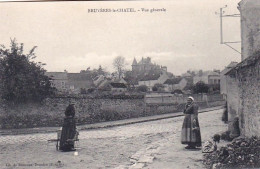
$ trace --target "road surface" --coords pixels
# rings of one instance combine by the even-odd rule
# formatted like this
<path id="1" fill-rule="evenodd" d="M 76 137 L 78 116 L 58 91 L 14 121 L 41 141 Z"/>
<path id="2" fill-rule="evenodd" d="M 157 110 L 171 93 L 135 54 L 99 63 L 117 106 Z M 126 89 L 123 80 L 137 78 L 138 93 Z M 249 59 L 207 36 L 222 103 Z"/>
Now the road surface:
<path id="1" fill-rule="evenodd" d="M 200 168 L 202 167 L 200 159 L 201 157 L 201 151 L 189 152 L 183 148 L 185 146 L 180 144 L 180 133 L 184 116 L 174 118 L 128 125 L 116 127 L 92 130 L 81 131 L 79 137 L 80 141 L 76 144 L 78 148 L 77 152 L 60 152 L 56 151 L 54 143 L 48 143 L 47 140 L 57 138 L 55 133 L 3 136 L 0 137 L 0 168 L 4 168 L 9 169 L 14 168 L 20 169 L 65 168 L 71 169 L 120 168 L 177 168 L 181 167 L 191 168 L 195 167 Z M 223 110 L 215 110 L 205 113 L 199 114 L 199 120 L 201 128 L 203 142 L 207 140 L 216 133 L 219 133 L 226 130 L 226 126 L 221 121 L 221 117 Z"/>

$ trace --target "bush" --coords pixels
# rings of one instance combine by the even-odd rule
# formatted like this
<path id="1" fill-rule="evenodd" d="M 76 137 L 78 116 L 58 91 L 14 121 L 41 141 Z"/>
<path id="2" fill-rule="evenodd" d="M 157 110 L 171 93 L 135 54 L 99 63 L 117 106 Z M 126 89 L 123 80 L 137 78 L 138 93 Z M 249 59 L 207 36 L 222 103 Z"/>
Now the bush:
<path id="1" fill-rule="evenodd" d="M 160 84 L 159 83 L 155 84 L 152 88 L 152 91 L 158 91 L 163 92 L 164 91 L 164 87 L 163 84 Z"/>
<path id="2" fill-rule="evenodd" d="M 209 87 L 208 85 L 201 81 L 197 82 L 193 88 L 193 92 L 197 94 L 200 93 L 208 93 Z"/>
<path id="3" fill-rule="evenodd" d="M 147 92 L 148 91 L 148 87 L 145 85 L 140 85 L 142 86 L 138 86 L 137 89 L 138 92 Z"/>
<path id="4" fill-rule="evenodd" d="M 46 70 L 42 68 L 45 64 L 40 62 L 36 62 L 32 61 L 36 57 L 34 51 L 36 47 L 33 47 L 28 54 L 24 54 L 24 50 L 23 49 L 24 45 L 16 43 L 15 39 L 11 41 L 11 45 L 9 50 L 2 45 L 0 48 L 0 87 L 1 91 L 0 92 L 2 98 L 12 103 L 23 103 L 28 101 L 39 102 L 45 98 L 54 94 L 55 89 L 51 87 L 50 79 L 45 74 Z"/>
<path id="5" fill-rule="evenodd" d="M 84 88 L 80 88 L 80 94 L 87 94 L 87 90 Z"/>
<path id="6" fill-rule="evenodd" d="M 226 131 L 221 134 L 221 139 L 227 141 L 232 141 L 233 138 L 230 137 L 230 131 Z"/>

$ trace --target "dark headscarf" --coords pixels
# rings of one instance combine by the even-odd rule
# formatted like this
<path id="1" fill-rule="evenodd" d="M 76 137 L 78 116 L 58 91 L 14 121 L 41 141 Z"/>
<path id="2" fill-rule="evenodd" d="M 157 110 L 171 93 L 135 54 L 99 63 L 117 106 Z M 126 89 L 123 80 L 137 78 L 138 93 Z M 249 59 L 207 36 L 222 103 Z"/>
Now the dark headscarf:
<path id="1" fill-rule="evenodd" d="M 70 116 L 74 117 L 75 115 L 75 111 L 74 104 L 69 104 L 65 111 L 65 116 Z"/>

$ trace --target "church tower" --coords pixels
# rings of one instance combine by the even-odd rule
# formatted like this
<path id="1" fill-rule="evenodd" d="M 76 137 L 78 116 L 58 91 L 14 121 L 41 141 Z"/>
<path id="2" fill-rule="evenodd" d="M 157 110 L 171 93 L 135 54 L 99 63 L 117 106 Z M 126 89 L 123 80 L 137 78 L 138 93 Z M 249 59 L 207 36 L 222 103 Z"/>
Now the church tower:
<path id="1" fill-rule="evenodd" d="M 138 71 L 137 68 L 138 70 L 138 65 L 136 59 L 134 58 L 132 65 L 132 72 L 137 72 Z"/>

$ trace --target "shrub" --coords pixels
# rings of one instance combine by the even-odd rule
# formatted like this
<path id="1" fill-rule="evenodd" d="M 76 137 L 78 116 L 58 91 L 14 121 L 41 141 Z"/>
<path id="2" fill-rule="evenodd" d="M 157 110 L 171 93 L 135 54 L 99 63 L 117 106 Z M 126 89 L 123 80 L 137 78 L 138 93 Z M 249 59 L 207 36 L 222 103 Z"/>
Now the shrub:
<path id="1" fill-rule="evenodd" d="M 140 85 L 142 86 L 138 86 L 137 89 L 138 92 L 147 92 L 148 91 L 148 87 L 145 85 Z"/>

